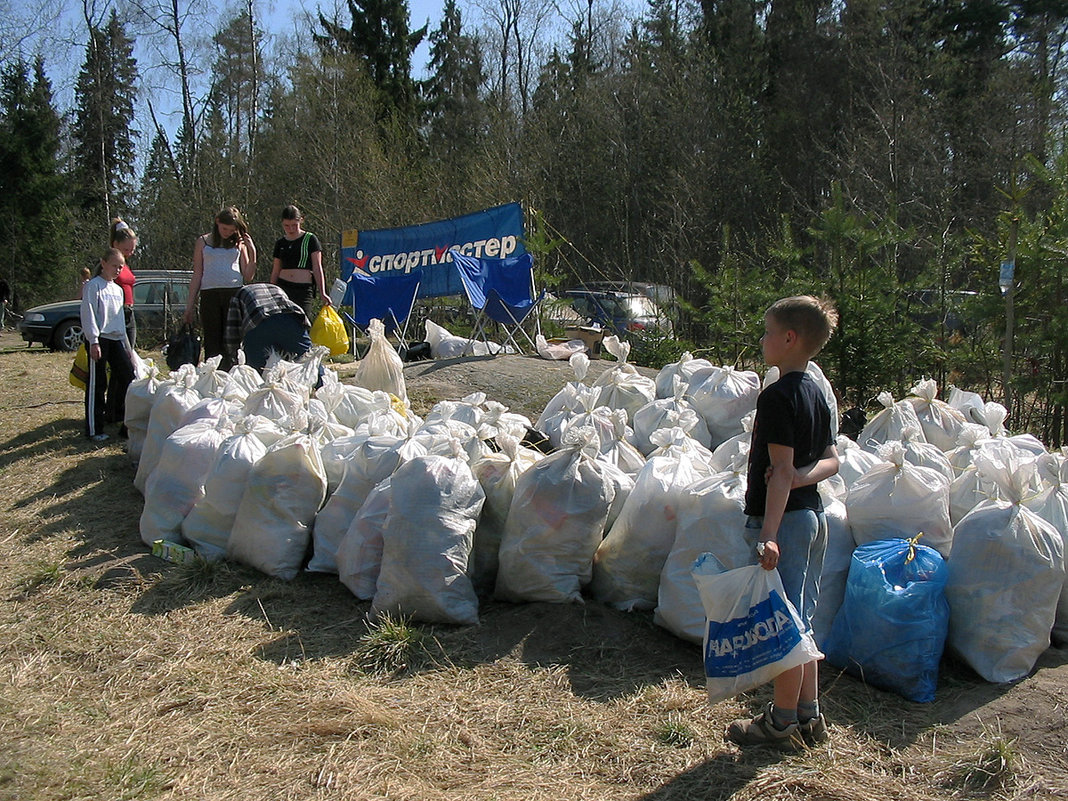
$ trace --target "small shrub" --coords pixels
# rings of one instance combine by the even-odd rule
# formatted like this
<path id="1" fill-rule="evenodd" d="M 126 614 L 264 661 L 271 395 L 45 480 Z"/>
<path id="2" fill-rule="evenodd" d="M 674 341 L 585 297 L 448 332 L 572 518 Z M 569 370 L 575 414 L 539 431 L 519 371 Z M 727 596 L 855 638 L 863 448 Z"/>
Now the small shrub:
<path id="1" fill-rule="evenodd" d="M 655 732 L 656 739 L 665 745 L 681 748 L 687 748 L 693 745 L 697 738 L 696 734 L 690 727 L 679 721 L 669 721 L 660 726 Z"/>
<path id="2" fill-rule="evenodd" d="M 30 572 L 18 584 L 21 594 L 28 596 L 44 586 L 58 584 L 61 580 L 64 574 L 62 563 L 38 561 L 32 565 Z"/>
<path id="3" fill-rule="evenodd" d="M 385 614 L 369 624 L 367 633 L 361 637 L 354 653 L 358 667 L 364 672 L 383 675 L 394 674 L 414 669 L 430 659 L 428 647 L 430 638 L 420 629 L 411 625 L 410 620 Z"/>
<path id="4" fill-rule="evenodd" d="M 968 792 L 989 792 L 1006 789 L 1011 786 L 1015 780 L 1015 741 L 1006 738 L 1000 733 L 985 732 L 978 750 L 957 760 L 940 777 L 945 786 Z"/>

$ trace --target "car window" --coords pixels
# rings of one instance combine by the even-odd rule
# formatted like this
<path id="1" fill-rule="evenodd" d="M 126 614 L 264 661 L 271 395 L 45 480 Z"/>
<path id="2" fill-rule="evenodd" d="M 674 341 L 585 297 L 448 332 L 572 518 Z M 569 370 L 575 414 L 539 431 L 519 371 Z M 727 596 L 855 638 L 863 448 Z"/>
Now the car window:
<path id="1" fill-rule="evenodd" d="M 169 303 L 184 306 L 187 302 L 189 291 L 189 284 L 186 282 L 174 282 L 169 285 Z"/>
<path id="2" fill-rule="evenodd" d="M 133 292 L 134 304 L 144 304 L 153 302 L 151 299 L 154 289 L 157 285 L 153 283 L 139 282 L 134 285 Z"/>

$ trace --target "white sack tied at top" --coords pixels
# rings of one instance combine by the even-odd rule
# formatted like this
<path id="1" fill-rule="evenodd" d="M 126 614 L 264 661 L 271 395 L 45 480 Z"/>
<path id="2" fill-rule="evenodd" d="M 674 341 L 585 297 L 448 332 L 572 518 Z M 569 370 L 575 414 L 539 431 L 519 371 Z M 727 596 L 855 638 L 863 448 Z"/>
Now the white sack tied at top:
<path id="1" fill-rule="evenodd" d="M 228 543 L 228 557 L 282 580 L 292 580 L 300 571 L 310 539 L 311 528 L 316 514 L 325 499 L 326 479 L 317 443 L 306 434 L 295 434 L 278 441 L 252 466 Z"/>
<path id="2" fill-rule="evenodd" d="M 577 353 L 569 359 L 569 364 L 575 376 L 575 380 L 566 383 L 546 405 L 535 424 L 535 428 L 547 436 L 554 447 L 559 447 L 563 422 L 574 414 L 580 391 L 588 387 L 584 382 L 588 372 L 590 361 L 586 353 Z"/>
<path id="3" fill-rule="evenodd" d="M 225 557 L 229 538 L 252 466 L 266 453 L 269 445 L 281 439 L 286 433 L 276 424 L 260 416 L 243 417 L 235 423 L 233 434 L 223 441 L 203 482 L 204 494 L 182 522 L 182 534 L 201 557 L 209 561 L 216 561 Z"/>
<path id="4" fill-rule="evenodd" d="M 472 470 L 487 496 L 476 528 L 469 570 L 476 590 L 492 592 L 498 571 L 499 553 L 509 510 L 521 475 L 545 456 L 539 452 L 522 446 L 517 437 L 502 433 L 497 436 L 496 441 L 501 450 L 485 454 L 471 464 Z"/>
<path id="5" fill-rule="evenodd" d="M 661 571 L 675 540 L 679 510 L 691 485 L 713 474 L 704 462 L 694 458 L 696 450 L 676 450 L 673 455 L 653 456 L 637 476 L 620 514 L 595 552 L 590 592 L 593 598 L 624 611 L 655 608 Z"/>
<path id="6" fill-rule="evenodd" d="M 126 391 L 124 424 L 128 432 L 127 454 L 132 464 L 138 464 L 147 433 L 151 411 L 156 394 L 163 382 L 158 369 L 149 359 L 146 375 L 131 382 Z"/>
<path id="7" fill-rule="evenodd" d="M 338 486 L 316 515 L 313 530 L 313 554 L 306 569 L 312 572 L 337 573 L 336 557 L 339 546 L 359 510 L 375 486 L 394 472 L 403 461 L 400 445 L 406 440 L 388 435 L 356 437 L 356 443 L 344 463 L 344 471 Z"/>
<path id="8" fill-rule="evenodd" d="M 863 449 L 854 441 L 840 434 L 835 442 L 839 457 L 839 475 L 848 489 L 857 480 L 876 465 L 883 463 L 882 459 L 873 452 Z"/>
<path id="9" fill-rule="evenodd" d="M 945 594 L 951 608 L 947 646 L 986 680 L 999 683 L 1018 681 L 1029 674 L 1039 657 L 1048 647 L 1065 578 L 1062 534 L 1022 503 L 1034 489 L 1035 460 L 1010 452 L 998 458 L 986 453 L 975 455 L 976 467 L 986 479 L 995 484 L 1004 500 L 989 500 L 978 505 L 957 525 Z"/>
<path id="10" fill-rule="evenodd" d="M 341 424 L 355 429 L 376 411 L 390 410 L 392 402 L 389 393 L 381 390 L 374 390 L 359 386 L 346 385 L 334 379 L 325 382 L 315 393 L 315 397 L 322 401 L 332 416 Z"/>
<path id="11" fill-rule="evenodd" d="M 194 387 L 196 380 L 195 366 L 187 364 L 170 374 L 170 379 L 161 385 L 154 397 L 147 430 L 134 480 L 135 487 L 143 494 L 149 477 L 157 465 L 166 440 L 178 427 L 184 414 L 202 399 Z"/>
<path id="12" fill-rule="evenodd" d="M 227 379 L 220 396 L 235 402 L 243 402 L 249 394 L 263 384 L 263 378 L 260 372 L 246 363 L 244 351 L 239 350 L 237 355 L 238 361 L 230 369 L 227 374 Z"/>
<path id="13" fill-rule="evenodd" d="M 938 392 L 937 383 L 934 379 L 923 379 L 911 388 L 906 399 L 913 406 L 927 442 L 945 452 L 956 447 L 958 437 L 968 421 L 963 412 L 937 397 Z"/>
<path id="14" fill-rule="evenodd" d="M 984 402 L 979 395 L 954 388 L 951 393 L 949 404 L 960 409 L 971 422 L 984 426 L 992 438 L 1004 438 L 1025 455 L 1039 456 L 1047 451 L 1044 444 L 1031 434 L 1011 435 L 1005 425 L 1009 413 L 1002 404 L 995 402 Z"/>
<path id="15" fill-rule="evenodd" d="M 263 383 L 246 397 L 243 406 L 244 414 L 261 416 L 274 421 L 293 431 L 303 430 L 307 424 L 307 406 L 310 395 L 305 386 L 291 380 L 287 375 L 283 367 L 277 366 L 265 369 Z"/>
<path id="16" fill-rule="evenodd" d="M 323 360 L 329 355 L 330 351 L 326 346 L 313 345 L 310 349 L 293 361 L 288 360 L 284 355 L 275 352 L 269 353 L 264 371 L 265 379 L 268 375 L 277 376 L 281 375 L 288 381 L 298 386 L 304 397 L 310 397 L 315 388 L 319 384 L 321 376 L 329 372 L 322 364 Z"/>
<path id="17" fill-rule="evenodd" d="M 949 479 L 938 471 L 914 465 L 905 458 L 905 445 L 897 440 L 878 446 L 877 454 L 884 462 L 875 466 L 850 486 L 846 502 L 848 517 L 857 545 L 878 540 L 894 538 L 911 539 L 923 532 L 923 543 L 948 558 L 952 547 L 953 531 L 949 514 Z"/>
<path id="18" fill-rule="evenodd" d="M 635 412 L 643 406 L 655 399 L 655 383 L 652 379 L 642 375 L 628 362 L 631 347 L 629 342 L 622 341 L 616 336 L 612 335 L 604 338 L 603 347 L 620 362 L 614 367 L 604 372 L 593 384 L 601 390 L 596 405 L 622 410 L 626 413 L 628 423 L 632 420 Z"/>
<path id="19" fill-rule="evenodd" d="M 324 403 L 316 398 L 311 398 L 308 403 L 308 422 L 306 431 L 318 442 L 321 448 L 338 438 L 350 436 L 355 433 L 354 429 L 340 423 L 328 412 Z"/>
<path id="20" fill-rule="evenodd" d="M 939 448 L 924 440 L 922 432 L 909 428 L 905 428 L 902 433 L 903 437 L 902 441 L 905 459 L 915 465 L 935 470 L 943 474 L 948 480 L 952 481 L 956 473 L 944 452 Z"/>
<path id="21" fill-rule="evenodd" d="M 515 602 L 541 601 L 560 603 L 582 602 L 581 589 L 591 580 L 593 556 L 602 537 L 617 490 L 607 474 L 607 466 L 597 460 L 598 442 L 595 432 L 589 428 L 568 430 L 563 448 L 533 465 L 519 477 L 506 522 L 499 554 L 499 565 L 495 593 L 499 599 Z"/>
<path id="22" fill-rule="evenodd" d="M 1038 458 L 1037 466 L 1043 488 L 1038 494 L 1024 500 L 1024 505 L 1052 525 L 1062 537 L 1062 541 L 1068 538 L 1068 459 L 1063 448 L 1059 452 L 1046 454 Z M 1068 644 L 1068 577 L 1059 596 L 1051 638 L 1054 643 L 1061 646 Z"/>
<path id="23" fill-rule="evenodd" d="M 905 429 L 920 432 L 918 436 L 923 437 L 921 425 L 914 406 L 907 400 L 895 402 L 891 393 L 884 391 L 877 396 L 877 400 L 884 407 L 864 427 L 857 439 L 858 445 L 873 452 L 877 452 L 878 446 L 888 442 L 903 441 Z"/>
<path id="24" fill-rule="evenodd" d="M 429 456 L 416 458 L 400 466 L 391 477 L 390 509 L 382 532 L 383 546 L 381 564 L 370 614 L 374 619 L 386 614 L 409 617 L 421 622 L 472 625 L 478 623 L 478 601 L 467 572 L 476 523 L 485 499 L 483 490 L 471 471 L 464 451 L 457 443 L 451 456 Z"/>
<path id="25" fill-rule="evenodd" d="M 674 397 L 676 381 L 687 387 L 694 373 L 700 370 L 713 367 L 712 363 L 702 358 L 694 358 L 690 352 L 686 351 L 681 356 L 678 362 L 666 365 L 660 370 L 655 380 L 656 398 L 661 399 Z"/>
<path id="26" fill-rule="evenodd" d="M 182 522 L 204 494 L 204 481 L 223 442 L 234 430 L 228 417 L 217 419 L 204 419 L 179 428 L 166 439 L 156 468 L 147 480 L 145 491 L 145 501 L 139 524 L 142 541 L 149 546 L 159 539 L 175 542 L 182 541 Z"/>
<path id="27" fill-rule="evenodd" d="M 816 384 L 820 388 L 829 409 L 832 435 L 832 439 L 838 436 L 840 420 L 837 398 L 833 387 L 820 366 L 815 361 L 809 361 L 806 366 L 805 372 Z M 774 366 L 767 371 L 762 386 L 766 388 L 779 379 L 780 372 L 778 367 Z"/>
<path id="28" fill-rule="evenodd" d="M 705 368 L 694 373 L 690 380 L 687 396 L 693 406 L 702 417 L 709 432 L 713 449 L 728 439 L 743 432 L 742 423 L 744 416 L 755 409 L 760 389 L 760 380 L 755 372 L 739 370 L 729 366 Z"/>
<path id="29" fill-rule="evenodd" d="M 703 419 L 685 398 L 688 386 L 675 376 L 674 394 L 668 397 L 652 401 L 638 409 L 633 415 L 634 445 L 647 457 L 655 448 L 651 438 L 654 431 L 661 429 L 681 428 L 706 448 L 711 445 L 711 438 Z"/>
<path id="30" fill-rule="evenodd" d="M 219 369 L 222 358 L 221 354 L 202 361 L 196 368 L 197 376 L 195 388 L 203 398 L 216 397 L 221 397 L 229 377 L 228 373 Z"/>
<path id="31" fill-rule="evenodd" d="M 403 363 L 395 349 L 386 336 L 384 325 L 381 320 L 372 319 L 368 327 L 370 345 L 366 354 L 359 364 L 353 380 L 356 385 L 371 390 L 380 390 L 396 396 L 407 406 L 408 400 L 403 370 Z"/>
<path id="32" fill-rule="evenodd" d="M 729 470 L 698 481 L 686 492 L 680 507 L 676 535 L 660 575 L 657 605 L 654 611 L 653 622 L 679 637 L 695 643 L 702 643 L 706 625 L 705 609 L 691 572 L 695 560 L 703 553 L 710 552 L 728 569 L 755 563 L 757 530 L 746 530 L 745 493 L 747 484 L 745 460 L 739 459 Z"/>

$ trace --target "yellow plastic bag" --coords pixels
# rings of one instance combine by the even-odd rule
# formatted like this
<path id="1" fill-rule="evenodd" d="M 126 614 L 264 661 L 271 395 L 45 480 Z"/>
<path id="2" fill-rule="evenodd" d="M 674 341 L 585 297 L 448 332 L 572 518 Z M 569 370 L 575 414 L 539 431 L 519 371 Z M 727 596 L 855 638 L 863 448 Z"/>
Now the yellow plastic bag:
<path id="1" fill-rule="evenodd" d="M 340 355 L 348 352 L 350 345 L 350 341 L 342 319 L 333 307 L 328 305 L 322 307 L 310 330 L 310 338 L 313 344 L 328 347 L 332 356 Z"/>
<path id="2" fill-rule="evenodd" d="M 77 350 L 76 355 L 69 374 L 69 381 L 72 386 L 84 392 L 89 376 L 89 359 L 86 345 L 83 341 Z"/>

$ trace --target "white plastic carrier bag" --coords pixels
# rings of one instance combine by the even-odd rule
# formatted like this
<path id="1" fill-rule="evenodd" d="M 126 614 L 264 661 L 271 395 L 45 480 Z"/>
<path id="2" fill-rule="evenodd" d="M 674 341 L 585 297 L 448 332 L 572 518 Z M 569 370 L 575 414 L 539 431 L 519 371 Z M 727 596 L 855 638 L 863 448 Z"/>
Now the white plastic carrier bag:
<path id="1" fill-rule="evenodd" d="M 710 553 L 699 556 L 692 567 L 692 574 L 704 605 L 707 619 L 703 643 L 703 656 L 709 702 L 715 703 L 766 683 L 785 671 L 822 658 L 810 633 L 805 632 L 798 613 L 787 598 L 778 571 L 750 565 L 728 570 Z"/>

